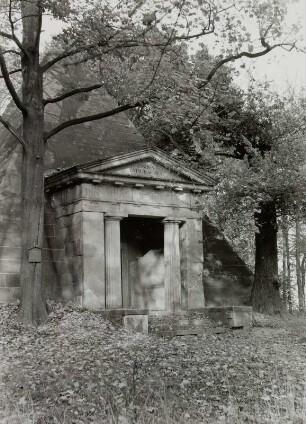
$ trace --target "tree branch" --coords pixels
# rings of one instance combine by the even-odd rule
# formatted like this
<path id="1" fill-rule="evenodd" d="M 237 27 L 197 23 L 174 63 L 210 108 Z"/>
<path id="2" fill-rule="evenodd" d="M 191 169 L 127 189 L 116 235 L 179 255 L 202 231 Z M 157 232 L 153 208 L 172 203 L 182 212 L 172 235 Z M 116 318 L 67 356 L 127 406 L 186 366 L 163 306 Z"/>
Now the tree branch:
<path id="1" fill-rule="evenodd" d="M 8 75 L 11 75 L 22 71 L 22 70 L 20 67 L 19 69 L 11 70 L 13 71 L 8 71 Z M 0 75 L 0 79 L 3 78 L 5 77 L 2 75 Z"/>
<path id="2" fill-rule="evenodd" d="M 4 31 L 0 31 L 0 36 L 1 36 L 3 37 L 14 41 L 13 36 L 11 34 L 3 32 Z"/>
<path id="3" fill-rule="evenodd" d="M 92 91 L 101 87 L 103 85 L 101 84 L 97 84 L 91 86 L 75 89 L 65 93 L 59 96 L 54 98 L 44 99 L 43 103 L 46 105 L 50 103 L 55 103 L 63 100 L 66 98 L 70 97 L 79 93 L 88 92 Z"/>
<path id="4" fill-rule="evenodd" d="M 169 138 L 172 144 L 178 149 L 185 159 L 190 160 L 189 156 L 184 151 L 181 147 L 178 142 L 176 142 L 170 132 L 167 132 L 163 130 L 159 129 L 157 129 L 157 131 Z"/>
<path id="5" fill-rule="evenodd" d="M 137 46 L 156 47 L 163 47 L 164 49 L 168 46 L 179 40 L 188 40 L 201 37 L 202 36 L 210 34 L 214 32 L 214 23 L 211 18 L 211 12 L 210 10 L 209 21 L 207 25 L 201 32 L 189 35 L 173 36 L 175 29 L 175 25 L 171 36 L 164 42 L 157 43 L 141 42 L 132 38 L 129 40 L 125 40 L 123 39 L 118 41 L 117 45 L 109 49 L 106 53 L 107 53 L 115 49 L 137 47 Z M 51 67 L 60 61 L 68 57 L 70 57 L 83 52 L 87 52 L 94 49 L 98 47 L 107 47 L 109 41 L 114 37 L 110 37 L 109 39 L 99 43 L 90 44 L 86 46 L 77 47 L 77 48 L 64 52 L 46 63 L 42 64 L 42 71 L 45 72 Z M 148 30 L 148 27 L 142 35 L 143 37 Z"/>
<path id="6" fill-rule="evenodd" d="M 196 38 L 200 38 L 202 36 L 208 35 L 214 32 L 215 28 L 214 25 L 214 21 L 212 18 L 212 14 L 211 5 L 209 5 L 209 14 L 208 21 L 207 25 L 203 28 L 203 30 L 198 33 L 193 34 L 189 35 L 175 36 L 172 41 L 183 40 L 188 40 Z"/>
<path id="7" fill-rule="evenodd" d="M 140 46 L 143 47 L 164 47 L 166 42 L 155 43 L 151 43 L 122 41 L 122 43 L 115 46 L 111 47 L 103 52 L 104 55 L 112 53 L 119 55 L 118 49 L 132 48 Z M 68 52 L 55 58 L 50 61 L 50 67 L 49 64 L 44 64 L 42 68 L 45 73 L 45 65 L 47 70 L 48 69 L 59 61 L 76 54 L 82 52 L 88 51 L 97 47 L 102 47 L 102 45 L 92 45 L 85 48 L 76 50 L 69 53 Z M 93 54 L 95 55 L 88 56 L 78 60 L 69 62 L 69 65 L 76 65 L 87 62 L 91 58 L 95 58 L 101 56 L 101 52 Z M 106 47 L 106 43 L 104 46 Z"/>
<path id="8" fill-rule="evenodd" d="M 36 49 L 39 45 L 41 35 L 42 25 L 42 1 L 40 0 L 38 0 L 37 5 L 39 13 L 38 14 L 38 26 L 36 38 L 35 43 L 35 47 Z"/>
<path id="9" fill-rule="evenodd" d="M 172 30 L 170 36 L 166 42 L 165 43 L 161 51 L 161 53 L 159 59 L 155 68 L 152 76 L 151 79 L 147 85 L 141 90 L 140 95 L 142 95 L 153 83 L 157 74 L 164 55 L 174 33 L 175 29 L 175 27 L 181 15 L 183 6 L 184 4 L 184 0 L 183 0 L 180 6 L 178 14 Z"/>
<path id="10" fill-rule="evenodd" d="M 0 121 L 7 130 L 15 137 L 25 150 L 27 149 L 27 144 L 23 137 L 19 134 L 16 128 L 14 127 L 7 121 L 1 116 L 0 117 Z"/>
<path id="11" fill-rule="evenodd" d="M 105 118 L 134 108 L 139 107 L 143 105 L 143 102 L 138 102 L 132 105 L 130 104 L 123 105 L 109 111 L 100 113 L 99 114 L 91 115 L 70 120 L 63 123 L 59 125 L 52 130 L 45 134 L 45 141 L 46 141 L 53 136 L 64 129 L 68 127 L 83 123 L 97 120 Z"/>
<path id="12" fill-rule="evenodd" d="M 102 45 L 99 45 L 99 43 L 95 44 L 89 45 L 88 46 L 80 47 L 74 49 L 63 53 L 52 59 L 46 63 L 42 65 L 42 70 L 43 74 L 45 72 L 51 67 L 58 62 L 66 58 L 77 54 L 83 52 L 99 47 L 102 47 Z"/>
<path id="13" fill-rule="evenodd" d="M 9 5 L 9 16 L 8 16 L 11 28 L 12 39 L 19 48 L 23 53 L 23 54 L 27 56 L 28 54 L 26 50 L 18 38 L 15 33 L 14 24 L 13 20 L 12 19 L 12 0 L 10 0 Z"/>
<path id="14" fill-rule="evenodd" d="M 7 69 L 6 63 L 3 55 L 1 47 L 0 48 L 0 66 L 5 83 L 8 90 L 17 107 L 20 109 L 23 114 L 27 114 L 27 110 L 25 106 L 22 102 L 17 93 L 13 85 L 9 75 L 10 75 Z"/>
<path id="15" fill-rule="evenodd" d="M 20 56 L 21 56 L 21 53 L 16 50 L 12 49 L 7 50 L 3 51 L 3 54 L 14 54 Z"/>
<path id="16" fill-rule="evenodd" d="M 214 154 L 216 156 L 222 156 L 230 158 L 238 159 L 237 154 L 236 156 L 233 152 L 233 154 L 221 151 L 215 151 Z"/>
<path id="17" fill-rule="evenodd" d="M 199 89 L 203 89 L 211 80 L 220 67 L 229 62 L 234 61 L 243 57 L 251 58 L 251 59 L 260 57 L 267 54 L 268 53 L 274 49 L 278 47 L 282 47 L 288 45 L 292 46 L 292 44 L 286 44 L 281 43 L 271 46 L 263 39 L 261 39 L 261 42 L 265 49 L 261 51 L 256 53 L 244 52 L 234 55 L 232 55 L 224 59 L 220 60 L 210 72 L 207 77 L 205 81 L 201 84 L 199 85 Z"/>
<path id="18" fill-rule="evenodd" d="M 218 85 L 218 83 L 217 83 L 214 89 L 213 95 L 212 96 L 207 105 L 206 104 L 203 108 L 193 120 L 190 124 L 189 127 L 189 129 L 192 129 L 196 124 L 205 111 L 210 107 L 211 103 L 213 103 L 217 91 Z"/>

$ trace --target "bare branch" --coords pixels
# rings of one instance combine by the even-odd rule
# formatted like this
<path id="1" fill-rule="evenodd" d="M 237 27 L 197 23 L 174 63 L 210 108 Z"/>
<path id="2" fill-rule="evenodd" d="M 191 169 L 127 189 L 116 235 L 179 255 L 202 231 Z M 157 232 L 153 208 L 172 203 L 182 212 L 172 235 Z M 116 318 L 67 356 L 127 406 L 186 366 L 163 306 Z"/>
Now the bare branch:
<path id="1" fill-rule="evenodd" d="M 22 71 L 22 69 L 20 68 L 18 69 L 16 69 L 8 72 L 8 75 L 11 75 Z M 5 78 L 1 75 L 0 74 L 0 79 L 3 78 Z"/>
<path id="2" fill-rule="evenodd" d="M 17 93 L 13 85 L 9 75 L 10 75 L 7 69 L 6 63 L 3 55 L 1 47 L 0 48 L 0 66 L 5 83 L 8 90 L 17 107 L 20 109 L 23 114 L 27 114 L 27 110 L 25 106 L 22 102 Z"/>
<path id="3" fill-rule="evenodd" d="M 214 88 L 214 91 L 212 96 L 208 103 L 202 109 L 190 124 L 189 129 L 191 129 L 196 125 L 200 118 L 204 113 L 210 106 L 212 102 L 213 102 L 217 92 L 218 84 L 219 83 L 217 83 Z"/>
<path id="4" fill-rule="evenodd" d="M 25 15 L 17 19 L 16 19 L 13 21 L 14 23 L 15 24 L 20 21 L 21 21 L 25 18 L 33 17 L 37 17 L 40 16 L 40 14 L 36 13 L 32 14 Z M 45 16 L 49 16 L 53 17 L 54 15 L 50 13 L 43 13 L 42 15 Z"/>
<path id="5" fill-rule="evenodd" d="M 211 80 L 215 74 L 218 70 L 220 68 L 225 64 L 234 61 L 243 57 L 252 58 L 257 58 L 265 55 L 274 49 L 278 47 L 283 47 L 288 45 L 292 46 L 292 44 L 281 44 L 283 43 L 276 44 L 272 46 L 268 45 L 265 40 L 261 40 L 263 47 L 264 45 L 265 49 L 259 52 L 255 53 L 245 52 L 241 52 L 235 55 L 232 55 L 224 59 L 220 60 L 210 72 L 207 77 L 205 81 L 199 86 L 200 89 L 204 88 Z"/>
<path id="6" fill-rule="evenodd" d="M 134 42 L 123 41 L 118 44 L 108 49 L 103 52 L 104 55 L 111 53 L 119 55 L 121 54 L 117 51 L 120 49 L 131 48 L 140 46 L 143 47 L 165 47 L 165 42 L 156 43 Z M 82 52 L 87 52 L 96 47 L 102 47 L 102 45 L 96 45 L 88 46 L 83 49 L 76 49 L 75 51 L 71 51 L 71 54 L 67 52 L 50 61 L 50 67 L 49 63 L 43 66 L 42 68 L 44 72 L 46 66 L 46 70 L 57 62 L 66 58 Z M 74 61 L 70 61 L 68 65 L 76 65 L 87 62 L 90 58 L 96 58 L 102 54 L 99 52 L 86 57 Z M 108 46 L 105 43 L 104 47 Z"/>
<path id="7" fill-rule="evenodd" d="M 300 51 L 304 53 L 306 52 L 304 52 L 296 47 L 295 43 L 293 43 L 289 48 L 285 48 L 287 47 L 283 45 L 279 47 L 281 47 L 281 48 L 288 52 L 290 52 L 294 49 L 298 50 L 296 51 Z"/>
<path id="8" fill-rule="evenodd" d="M 64 99 L 80 93 L 89 92 L 99 88 L 103 85 L 101 84 L 98 84 L 90 86 L 76 89 L 75 89 L 65 93 L 57 97 L 53 98 L 46 99 L 43 101 L 44 105 L 51 103 L 56 103 L 60 101 L 64 100 Z"/>
<path id="9" fill-rule="evenodd" d="M 6 50 L 1 53 L 6 54 L 14 54 L 20 56 L 21 56 L 21 53 L 16 50 L 12 49 L 8 49 L 10 50 Z"/>
<path id="10" fill-rule="evenodd" d="M 169 139 L 174 146 L 178 149 L 185 159 L 190 160 L 190 158 L 184 151 L 181 147 L 178 142 L 177 143 L 173 137 L 170 132 L 167 132 L 163 130 L 157 128 L 157 131 L 162 134 L 169 138 Z"/>
<path id="11" fill-rule="evenodd" d="M 143 106 L 143 102 L 137 102 L 137 103 L 130 105 L 132 104 L 127 104 L 116 108 L 106 112 L 98 113 L 100 114 L 91 115 L 70 120 L 63 123 L 59 125 L 52 130 L 45 134 L 45 141 L 47 140 L 59 132 L 68 127 L 83 123 L 97 120 L 105 118 L 131 109 Z"/>
<path id="12" fill-rule="evenodd" d="M 12 17 L 12 0 L 10 0 L 9 5 L 9 16 L 8 16 L 11 28 L 12 39 L 22 52 L 27 56 L 27 52 L 26 50 L 18 38 L 15 33 L 14 23 Z"/>
<path id="13" fill-rule="evenodd" d="M 18 132 L 16 128 L 14 127 L 7 121 L 1 116 L 0 117 L 0 121 L 7 130 L 15 137 L 25 150 L 27 149 L 27 144 L 23 137 Z"/>
<path id="14" fill-rule="evenodd" d="M 8 39 L 13 40 L 13 38 L 11 34 L 3 32 L 4 31 L 0 31 L 0 36 L 1 36 Z"/>
<path id="15" fill-rule="evenodd" d="M 216 151 L 213 153 L 217 156 L 221 156 L 231 158 L 237 159 L 237 155 L 222 151 Z"/>
<path id="16" fill-rule="evenodd" d="M 77 54 L 83 52 L 88 51 L 97 47 L 101 47 L 101 45 L 97 44 L 93 44 L 85 47 L 80 47 L 63 53 L 52 59 L 46 63 L 42 65 L 42 72 L 46 72 L 47 70 L 58 62 L 66 58 Z"/>

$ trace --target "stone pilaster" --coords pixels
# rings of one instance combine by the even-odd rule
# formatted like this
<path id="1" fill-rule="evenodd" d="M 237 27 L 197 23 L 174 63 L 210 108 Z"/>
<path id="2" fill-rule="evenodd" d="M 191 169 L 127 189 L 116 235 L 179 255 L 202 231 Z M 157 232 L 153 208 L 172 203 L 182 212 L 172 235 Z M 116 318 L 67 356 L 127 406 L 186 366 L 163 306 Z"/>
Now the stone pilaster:
<path id="1" fill-rule="evenodd" d="M 105 264 L 104 241 L 104 214 L 96 212 L 82 212 L 82 238 L 83 242 L 82 246 L 83 252 L 83 306 L 95 309 L 105 309 Z"/>
<path id="2" fill-rule="evenodd" d="M 165 268 L 164 272 L 165 274 L 164 278 L 165 292 L 165 309 L 168 311 L 173 311 L 181 309 L 181 281 L 180 258 L 179 225 L 180 221 L 173 218 L 167 218 L 163 220 L 164 228 L 164 262 Z"/>
<path id="3" fill-rule="evenodd" d="M 122 293 L 121 270 L 121 259 L 120 236 L 120 222 L 122 218 L 117 216 L 105 216 L 105 265 L 106 287 L 106 309 L 113 309 L 122 308 Z"/>
<path id="4" fill-rule="evenodd" d="M 181 248 L 182 270 L 182 289 L 183 291 L 182 296 L 184 309 L 193 309 L 204 308 L 205 304 L 203 282 L 203 248 L 202 219 L 186 219 L 186 221 L 181 228 Z"/>

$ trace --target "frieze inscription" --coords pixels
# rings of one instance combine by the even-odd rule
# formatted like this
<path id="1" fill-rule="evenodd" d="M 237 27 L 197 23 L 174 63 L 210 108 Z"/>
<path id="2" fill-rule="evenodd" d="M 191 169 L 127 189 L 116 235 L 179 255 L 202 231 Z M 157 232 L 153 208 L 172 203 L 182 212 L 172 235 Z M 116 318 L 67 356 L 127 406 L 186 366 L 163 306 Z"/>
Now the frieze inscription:
<path id="1" fill-rule="evenodd" d="M 130 168 L 131 175 L 135 174 L 150 175 L 150 176 L 154 174 L 162 175 L 163 173 L 159 171 L 158 173 L 157 170 L 155 166 L 154 165 L 146 164 L 140 164 L 136 166 Z"/>
<path id="2" fill-rule="evenodd" d="M 175 173 L 156 165 L 152 163 L 136 163 L 128 167 L 111 171 L 112 174 L 139 177 L 158 179 L 165 179 L 175 181 L 179 180 L 184 181 L 186 180 L 180 175 L 176 175 Z"/>

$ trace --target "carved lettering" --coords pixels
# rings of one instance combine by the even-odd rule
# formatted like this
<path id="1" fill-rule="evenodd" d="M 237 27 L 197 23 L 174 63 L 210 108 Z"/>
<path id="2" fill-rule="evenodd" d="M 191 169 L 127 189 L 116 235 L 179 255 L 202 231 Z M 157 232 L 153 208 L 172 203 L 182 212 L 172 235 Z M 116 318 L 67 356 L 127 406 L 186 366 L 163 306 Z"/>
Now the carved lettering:
<path id="1" fill-rule="evenodd" d="M 130 168 L 130 171 L 131 175 L 147 175 L 152 176 L 152 175 L 161 177 L 165 174 L 161 171 L 163 170 L 157 169 L 154 165 L 148 164 L 137 164 L 139 165 Z"/>

